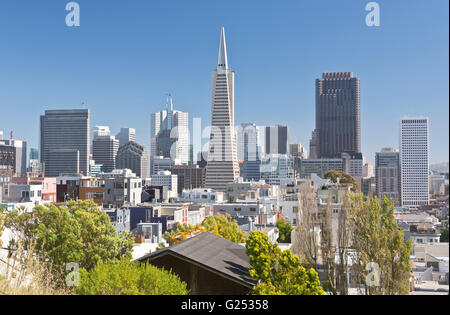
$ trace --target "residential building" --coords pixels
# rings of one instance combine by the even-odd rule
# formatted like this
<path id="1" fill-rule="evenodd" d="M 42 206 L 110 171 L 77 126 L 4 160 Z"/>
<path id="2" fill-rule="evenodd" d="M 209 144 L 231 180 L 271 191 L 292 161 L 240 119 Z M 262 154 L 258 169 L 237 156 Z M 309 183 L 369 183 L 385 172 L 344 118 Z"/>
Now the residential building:
<path id="1" fill-rule="evenodd" d="M 0 187 L 1 190 L 3 187 L 3 202 L 16 203 L 32 203 L 36 205 L 41 204 L 42 200 L 42 185 L 38 184 L 16 184 L 10 183 Z"/>
<path id="2" fill-rule="evenodd" d="M 15 177 L 11 178 L 11 183 L 22 185 L 41 185 L 42 187 L 41 194 L 41 198 L 42 202 L 47 203 L 57 203 L 57 187 L 56 189 L 57 178 L 51 177 L 44 177 L 42 173 L 33 173 L 29 172 L 22 177 Z"/>
<path id="3" fill-rule="evenodd" d="M 270 204 L 263 204 L 256 202 L 252 203 L 229 203 L 217 204 L 212 206 L 213 210 L 212 215 L 221 214 L 223 215 L 228 214 L 232 217 L 246 217 L 251 218 L 253 223 L 256 224 L 265 225 L 276 224 L 276 214 L 272 209 Z"/>
<path id="4" fill-rule="evenodd" d="M 17 165 L 16 164 L 16 148 L 13 146 L 8 145 L 4 145 L 0 143 L 0 166 L 4 168 L 8 168 L 11 169 L 13 174 L 15 174 Z"/>
<path id="5" fill-rule="evenodd" d="M 133 206 L 141 203 L 142 183 L 142 179 L 137 177 L 116 177 L 112 178 L 105 178 L 104 197 L 104 204 L 107 206 L 112 206 L 119 207 L 125 205 L 129 205 Z"/>
<path id="6" fill-rule="evenodd" d="M 15 166 L 14 168 L 16 176 L 21 176 L 26 174 L 27 164 L 27 142 L 22 140 L 12 139 L 12 131 L 9 139 L 4 139 L 0 140 L 0 146 L 10 146 L 15 148 L 15 156 L 14 158 L 15 162 Z M 2 149 L 0 149 L 0 159 L 2 159 L 1 154 Z M 0 163 L 1 166 L 1 160 Z"/>
<path id="7" fill-rule="evenodd" d="M 75 174 L 62 174 L 56 178 L 57 202 L 62 203 L 71 200 L 78 200 L 80 181 L 80 179 L 84 177 L 83 175 L 74 173 Z"/>
<path id="8" fill-rule="evenodd" d="M 196 188 L 187 191 L 183 191 L 181 195 L 180 201 L 193 203 L 200 204 L 209 204 L 224 203 L 224 192 L 218 191 L 211 189 L 200 188 Z"/>
<path id="9" fill-rule="evenodd" d="M 103 205 L 104 201 L 105 179 L 97 178 L 81 178 L 79 182 L 78 199 L 81 200 L 88 200 L 88 199 L 92 200 L 99 205 Z"/>
<path id="10" fill-rule="evenodd" d="M 249 259 L 245 251 L 245 247 L 208 232 L 206 232 L 169 247 L 154 252 L 146 255 L 137 260 L 142 263 L 148 262 L 153 265 L 166 270 L 170 270 L 186 283 L 191 295 L 208 295 L 212 294 L 229 295 L 249 295 L 257 281 L 249 276 L 249 270 L 252 268 L 249 263 Z"/>
<path id="11" fill-rule="evenodd" d="M 177 198 L 178 196 L 178 175 L 174 175 L 169 171 L 162 171 L 157 174 L 151 176 L 151 180 L 152 186 L 167 186 L 169 191 L 169 198 Z"/>

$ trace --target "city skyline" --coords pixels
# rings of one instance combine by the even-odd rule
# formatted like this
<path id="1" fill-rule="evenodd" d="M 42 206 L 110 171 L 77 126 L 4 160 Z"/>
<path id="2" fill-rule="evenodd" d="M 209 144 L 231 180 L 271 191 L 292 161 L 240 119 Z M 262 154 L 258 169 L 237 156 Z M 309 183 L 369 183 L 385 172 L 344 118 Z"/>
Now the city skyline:
<path id="1" fill-rule="evenodd" d="M 365 16 L 364 1 L 339 5 L 326 1 L 328 9 L 335 8 L 338 15 L 346 14 L 347 19 L 338 23 L 335 31 L 328 28 L 337 21 L 334 17 L 320 18 L 320 5 L 308 3 L 296 4 L 289 2 L 275 8 L 264 1 L 260 8 L 261 17 L 252 16 L 253 24 L 237 22 L 236 16 L 248 13 L 252 5 L 230 2 L 231 18 L 221 14 L 217 19 L 189 24 L 186 29 L 187 35 L 175 29 L 187 18 L 178 7 L 172 14 L 182 19 L 173 26 L 150 29 L 143 24 L 146 13 L 139 13 L 139 19 L 131 22 L 130 13 L 136 11 L 137 5 L 111 5 L 106 8 L 84 1 L 79 1 L 82 11 L 82 21 L 80 29 L 70 29 L 57 19 L 58 15 L 64 16 L 64 11 L 57 4 L 31 5 L 30 12 L 23 13 L 22 27 L 11 17 L 17 17 L 21 5 L 6 1 L 6 10 L 0 10 L 0 20 L 10 24 L 0 30 L 0 37 L 7 36 L 12 45 L 10 50 L 0 52 L 0 101 L 5 118 L 0 129 L 7 134 L 14 129 L 15 138 L 27 140 L 29 147 L 39 147 L 39 116 L 44 110 L 82 108 L 91 109 L 91 130 L 96 125 L 110 125 L 113 134 L 124 126 L 136 128 L 137 142 L 149 147 L 149 116 L 161 108 L 165 93 L 170 92 L 177 100 L 178 108 L 189 113 L 191 118 L 202 117 L 204 127 L 210 124 L 210 78 L 207 72 L 213 69 L 217 46 L 217 30 L 224 24 L 233 47 L 231 67 L 237 70 L 235 126 L 248 121 L 263 126 L 282 124 L 290 128 L 290 142 L 299 142 L 307 149 L 314 125 L 314 80 L 324 72 L 339 71 L 353 71 L 361 80 L 361 151 L 368 161 L 374 162 L 375 153 L 383 147 L 399 148 L 398 137 L 398 120 L 405 115 L 430 117 L 430 163 L 448 162 L 448 53 L 448 29 L 437 25 L 448 23 L 448 16 L 439 15 L 448 12 L 448 3 L 438 2 L 433 6 L 413 9 L 404 4 L 381 1 L 382 25 L 378 28 L 369 28 L 364 23 Z M 127 23 L 118 25 L 98 18 L 101 9 L 108 10 L 117 18 L 122 8 Z M 317 30 L 303 28 L 315 17 L 325 23 Z M 349 40 L 339 35 L 339 30 L 349 32 L 355 36 L 353 47 L 348 47 Z M 324 50 L 327 46 L 313 37 L 322 34 L 329 44 L 340 49 Z M 128 51 L 121 48 L 105 50 L 101 45 L 111 48 L 113 42 L 134 48 Z M 25 50 L 38 40 L 44 43 L 37 52 Z M 147 8 L 171 8 L 171 4 L 157 4 L 153 6 L 139 2 Z M 37 17 L 48 14 L 57 15 L 52 19 L 37 22 Z M 218 5 L 201 2 L 207 12 L 215 9 Z M 153 53 L 150 45 L 159 45 L 165 54 Z M 25 36 L 23 27 L 38 24 Z M 424 61 L 418 57 L 425 51 L 432 55 Z M 105 36 L 98 45 L 93 42 L 94 36 Z M 153 13 L 149 13 L 153 19 L 147 23 L 161 21 Z M 358 58 L 345 56 L 352 49 Z M 126 38 L 131 30 L 135 30 L 136 37 Z M 190 4 L 190 13 L 201 4 Z M 255 66 L 263 60 L 271 61 L 260 67 Z M 427 41 L 430 36 L 440 40 Z M 262 80 L 263 75 L 274 80 Z M 431 44 L 424 51 L 424 43 Z M 7 10 L 11 16 L 2 16 Z M 405 33 L 400 37 L 396 37 L 400 31 Z M 190 40 L 196 44 L 186 46 Z M 290 7 L 296 12 L 286 12 Z M 278 51 L 268 46 L 278 46 Z M 423 19 L 415 19 L 419 13 Z M 293 35 L 299 41 L 292 41 Z M 83 52 L 87 46 L 89 53 Z"/>

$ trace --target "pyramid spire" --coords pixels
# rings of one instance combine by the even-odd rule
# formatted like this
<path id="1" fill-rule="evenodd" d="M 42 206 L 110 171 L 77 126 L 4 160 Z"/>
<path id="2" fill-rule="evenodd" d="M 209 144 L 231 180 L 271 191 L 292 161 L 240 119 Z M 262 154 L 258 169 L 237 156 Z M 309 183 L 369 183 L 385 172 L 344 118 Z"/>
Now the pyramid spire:
<path id="1" fill-rule="evenodd" d="M 223 26 L 221 29 L 221 34 L 219 51 L 218 62 L 218 69 L 227 70 L 228 68 L 227 53 L 226 46 L 225 31 Z"/>

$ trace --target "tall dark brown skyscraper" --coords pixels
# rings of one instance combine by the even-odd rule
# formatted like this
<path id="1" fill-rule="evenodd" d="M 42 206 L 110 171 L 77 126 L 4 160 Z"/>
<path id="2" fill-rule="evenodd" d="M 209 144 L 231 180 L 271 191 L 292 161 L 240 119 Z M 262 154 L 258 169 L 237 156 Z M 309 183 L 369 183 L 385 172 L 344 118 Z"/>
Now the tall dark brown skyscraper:
<path id="1" fill-rule="evenodd" d="M 361 153 L 360 132 L 360 79 L 354 76 L 352 72 L 332 72 L 330 73 L 323 73 L 322 78 L 316 79 L 316 128 L 315 132 L 316 136 L 314 140 L 318 158 L 331 158 L 340 157 L 342 152 L 350 152 Z"/>

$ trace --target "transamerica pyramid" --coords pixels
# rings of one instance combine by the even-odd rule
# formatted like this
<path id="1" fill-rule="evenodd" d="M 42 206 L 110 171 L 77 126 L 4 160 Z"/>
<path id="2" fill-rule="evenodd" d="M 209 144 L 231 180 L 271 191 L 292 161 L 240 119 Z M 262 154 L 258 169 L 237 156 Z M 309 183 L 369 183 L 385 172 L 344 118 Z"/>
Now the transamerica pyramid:
<path id="1" fill-rule="evenodd" d="M 234 126 L 234 71 L 228 68 L 227 52 L 224 28 L 222 26 L 221 33 L 218 61 L 217 69 L 212 72 L 212 114 L 211 133 L 209 146 L 208 159 L 206 170 L 206 181 L 205 186 L 219 191 L 225 191 L 227 183 L 232 183 L 239 175 L 239 167 L 237 157 L 236 140 Z"/>

